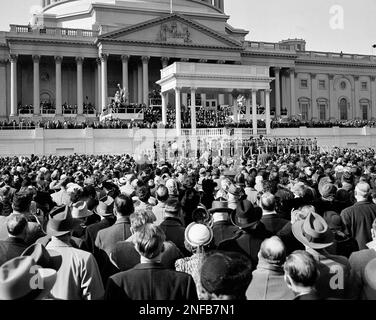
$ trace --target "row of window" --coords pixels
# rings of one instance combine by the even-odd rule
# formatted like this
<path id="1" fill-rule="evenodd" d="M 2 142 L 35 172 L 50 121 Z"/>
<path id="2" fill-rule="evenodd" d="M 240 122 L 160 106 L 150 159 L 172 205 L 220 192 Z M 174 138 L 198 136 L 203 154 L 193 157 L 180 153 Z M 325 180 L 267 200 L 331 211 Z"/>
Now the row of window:
<path id="1" fill-rule="evenodd" d="M 340 120 L 348 120 L 348 103 L 347 99 L 343 98 L 339 101 L 339 113 Z M 307 102 L 300 102 L 301 117 L 303 121 L 308 121 L 310 117 L 309 116 L 309 103 Z M 322 102 L 321 104 L 319 101 L 318 106 L 318 111 L 319 120 L 323 120 L 323 121 L 327 119 L 327 103 Z M 361 116 L 362 120 L 368 120 L 369 104 L 370 103 L 362 103 L 360 104 L 361 112 Z"/>
<path id="2" fill-rule="evenodd" d="M 318 83 L 318 89 L 321 90 L 326 90 L 327 86 L 327 81 L 325 80 L 319 80 Z M 308 80 L 306 79 L 301 79 L 300 82 L 300 86 L 303 90 L 304 89 L 308 88 Z M 368 90 L 368 82 L 366 81 L 362 81 L 361 84 L 361 90 Z M 342 81 L 340 84 L 340 88 L 344 91 L 347 87 L 347 85 L 345 81 Z"/>

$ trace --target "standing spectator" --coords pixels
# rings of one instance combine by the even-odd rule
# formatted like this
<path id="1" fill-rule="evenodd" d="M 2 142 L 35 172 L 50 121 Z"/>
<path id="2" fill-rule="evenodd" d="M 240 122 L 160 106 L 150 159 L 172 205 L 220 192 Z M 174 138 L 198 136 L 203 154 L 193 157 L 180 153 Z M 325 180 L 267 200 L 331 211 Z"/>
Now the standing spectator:
<path id="1" fill-rule="evenodd" d="M 365 269 L 367 265 L 371 260 L 376 259 L 376 219 L 373 223 L 371 232 L 373 241 L 367 244 L 368 248 L 358 251 L 352 253 L 349 259 L 350 266 L 353 271 L 356 278 L 356 282 L 359 286 L 360 290 L 361 290 L 359 298 L 364 299 L 366 298 L 366 292 L 364 292 L 365 276 Z"/>
<path id="2" fill-rule="evenodd" d="M 285 284 L 283 265 L 286 259 L 286 251 L 283 242 L 278 237 L 274 236 L 272 238 L 264 240 L 261 245 L 259 255 L 258 253 L 259 261 L 256 269 L 252 274 L 252 280 L 246 292 L 247 300 L 292 300 L 294 297 L 293 291 Z"/>
<path id="3" fill-rule="evenodd" d="M 51 256 L 56 252 L 62 256 L 62 264 L 57 274 L 57 280 L 51 291 L 52 295 L 58 299 L 69 300 L 95 300 L 102 299 L 104 294 L 104 290 L 100 273 L 96 260 L 92 254 L 79 249 L 73 248 L 70 243 L 70 238 L 74 225 L 74 221 L 72 217 L 68 206 L 60 206 L 53 210 L 50 214 L 50 219 L 47 225 L 47 232 L 51 237 L 51 241 L 47 244 L 46 249 L 50 251 Z"/>
<path id="4" fill-rule="evenodd" d="M 0 241 L 0 266 L 7 261 L 19 256 L 28 247 L 25 241 L 27 236 L 27 221 L 24 215 L 20 214 L 13 214 L 7 217 L 7 225 L 8 237 L 6 240 Z"/>
<path id="5" fill-rule="evenodd" d="M 237 206 L 236 210 L 234 210 L 231 216 L 232 223 L 242 230 L 232 238 L 221 242 L 218 246 L 218 250 L 239 252 L 249 257 L 254 268 L 257 266 L 258 260 L 258 254 L 262 241 L 271 236 L 271 235 L 265 228 L 265 227 L 260 220 L 262 212 L 261 208 L 252 206 L 252 203 L 247 200 L 242 200 Z"/>
<path id="6" fill-rule="evenodd" d="M 217 247 L 221 241 L 229 239 L 235 236 L 235 233 L 240 230 L 230 222 L 229 214 L 231 214 L 233 210 L 227 207 L 228 203 L 222 199 L 218 199 L 215 201 L 213 201 L 212 207 L 209 211 L 210 214 L 212 214 L 213 222 L 212 230 L 213 230 L 214 245 Z"/>
<path id="7" fill-rule="evenodd" d="M 277 212 L 275 211 L 276 207 L 276 203 L 275 196 L 269 192 L 265 192 L 261 197 L 260 201 L 260 205 L 262 209 L 262 217 L 260 221 L 264 224 L 267 231 L 274 235 L 278 233 L 289 221 L 279 216 Z"/>
<path id="8" fill-rule="evenodd" d="M 165 213 L 165 217 L 164 221 L 160 224 L 161 230 L 165 233 L 167 241 L 171 241 L 177 246 L 184 256 L 189 256 L 190 254 L 185 247 L 185 228 L 182 222 L 181 217 L 181 210 L 179 202 L 175 200 L 170 198 L 166 204 Z"/>
<path id="9" fill-rule="evenodd" d="M 96 238 L 95 244 L 98 249 L 103 251 L 109 255 L 115 246 L 117 242 L 125 240 L 131 236 L 129 216 L 134 212 L 134 208 L 133 204 L 132 199 L 124 195 L 120 195 L 115 198 L 114 207 L 114 212 L 117 219 L 114 225 L 99 231 Z"/>
<path id="10" fill-rule="evenodd" d="M 315 258 L 312 255 L 305 251 L 296 251 L 288 256 L 284 265 L 285 276 L 285 280 L 288 286 L 296 295 L 294 300 L 321 300 L 321 298 L 318 294 L 315 288 L 315 284 L 319 276 L 319 272 Z"/>
<path id="11" fill-rule="evenodd" d="M 351 268 L 347 258 L 340 256 L 330 254 L 324 249 L 333 246 L 334 236 L 324 219 L 317 214 L 312 212 L 302 221 L 298 221 L 292 225 L 292 230 L 295 237 L 305 246 L 307 251 L 314 257 L 318 264 L 319 275 L 315 287 L 319 295 L 323 298 L 336 298 L 343 299 L 352 298 L 357 296 L 356 287 L 354 276 L 351 272 Z"/>
<path id="12" fill-rule="evenodd" d="M 193 222 L 186 228 L 185 232 L 185 236 L 186 246 L 188 250 L 192 252 L 192 256 L 180 259 L 175 262 L 175 267 L 176 271 L 184 272 L 190 274 L 193 278 L 196 285 L 198 298 L 201 300 L 204 298 L 204 294 L 201 285 L 200 275 L 201 267 L 206 256 L 206 251 L 209 250 L 212 244 L 213 236 L 213 231 L 207 226 L 203 224 Z"/>
<path id="13" fill-rule="evenodd" d="M 161 185 L 157 187 L 156 194 L 156 198 L 158 202 L 157 205 L 152 208 L 152 210 L 156 218 L 156 222 L 155 223 L 156 225 L 160 225 L 163 221 L 165 217 L 165 213 L 166 203 L 169 197 L 168 190 L 165 185 Z"/>
<path id="14" fill-rule="evenodd" d="M 180 300 L 192 301 L 197 300 L 197 293 L 193 278 L 188 274 L 168 269 L 161 264 L 161 255 L 163 251 L 163 244 L 166 238 L 160 227 L 152 224 L 146 224 L 136 232 L 134 241 L 136 249 L 141 257 L 141 263 L 130 270 L 119 273 L 109 278 L 106 291 L 106 300 Z"/>
<path id="15" fill-rule="evenodd" d="M 346 229 L 347 234 L 356 239 L 358 243 L 360 250 L 367 249 L 366 244 L 372 240 L 371 231 L 373 221 L 376 219 L 376 204 L 374 204 L 369 200 L 370 194 L 370 187 L 368 183 L 364 182 L 360 182 L 356 185 L 355 192 L 355 197 L 357 202 L 352 206 L 343 210 L 341 213 L 341 216 Z"/>

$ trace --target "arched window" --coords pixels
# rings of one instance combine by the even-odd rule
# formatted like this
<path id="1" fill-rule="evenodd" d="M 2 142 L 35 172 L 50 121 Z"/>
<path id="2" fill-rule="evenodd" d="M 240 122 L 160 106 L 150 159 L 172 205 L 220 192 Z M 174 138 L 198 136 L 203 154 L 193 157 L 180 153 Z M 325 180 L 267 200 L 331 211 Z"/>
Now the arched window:
<path id="1" fill-rule="evenodd" d="M 347 109 L 348 105 L 347 100 L 346 98 L 341 98 L 339 102 L 340 118 L 340 120 L 348 120 L 348 116 Z"/>

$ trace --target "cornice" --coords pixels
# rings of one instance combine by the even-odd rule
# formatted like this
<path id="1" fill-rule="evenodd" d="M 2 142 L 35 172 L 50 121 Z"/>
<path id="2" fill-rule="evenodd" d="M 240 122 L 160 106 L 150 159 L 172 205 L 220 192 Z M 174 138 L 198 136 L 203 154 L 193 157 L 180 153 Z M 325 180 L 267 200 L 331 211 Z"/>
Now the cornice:
<path id="1" fill-rule="evenodd" d="M 9 47 L 9 43 L 24 43 L 22 44 L 28 43 L 59 44 L 70 46 L 78 45 L 82 46 L 93 47 L 95 48 L 95 43 L 92 41 L 89 42 L 85 41 L 80 41 L 78 40 L 74 41 L 74 39 L 51 39 L 31 38 L 21 38 L 17 37 L 19 38 L 11 38 L 7 39 L 8 43 L 8 47 Z"/>
<path id="2" fill-rule="evenodd" d="M 243 50 L 241 47 L 211 46 L 195 44 L 173 43 L 157 42 L 153 42 L 138 40 L 125 40 L 111 39 L 103 38 L 98 40 L 96 43 L 97 45 L 100 43 L 126 44 L 145 45 L 153 47 L 171 47 L 194 48 L 199 48 L 206 49 L 233 51 L 241 52 Z"/>
<path id="3" fill-rule="evenodd" d="M 295 59 L 298 57 L 297 55 L 292 53 L 293 54 L 278 52 L 274 52 L 262 51 L 258 52 L 254 51 L 245 51 L 244 48 L 241 54 L 243 55 L 241 56 L 270 56 L 274 57 Z"/>
<path id="4" fill-rule="evenodd" d="M 305 60 L 297 59 L 296 62 L 296 64 L 301 64 L 310 65 L 308 64 L 314 65 L 335 66 L 339 66 L 343 67 L 344 66 L 353 67 L 372 68 L 376 68 L 376 64 L 364 64 L 353 62 L 348 62 L 328 61 L 324 61 L 320 60 L 316 61 L 310 60 Z"/>

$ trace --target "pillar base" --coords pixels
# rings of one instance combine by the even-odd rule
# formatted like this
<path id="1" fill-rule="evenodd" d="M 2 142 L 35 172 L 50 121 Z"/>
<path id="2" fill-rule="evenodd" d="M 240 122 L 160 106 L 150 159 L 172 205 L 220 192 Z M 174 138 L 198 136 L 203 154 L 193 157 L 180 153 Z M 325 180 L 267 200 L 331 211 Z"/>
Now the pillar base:
<path id="1" fill-rule="evenodd" d="M 76 117 L 76 121 L 79 122 L 85 122 L 86 121 L 86 117 L 84 115 L 80 114 L 79 113 Z"/>

